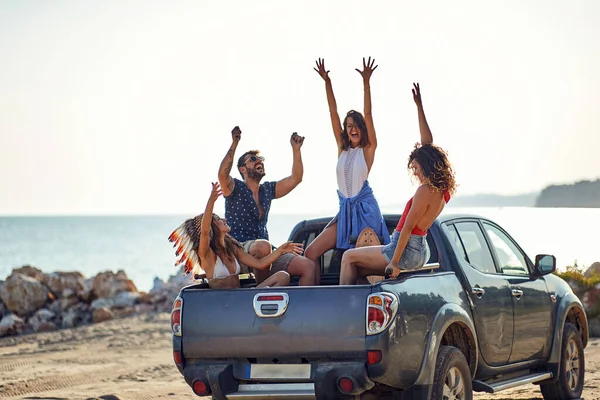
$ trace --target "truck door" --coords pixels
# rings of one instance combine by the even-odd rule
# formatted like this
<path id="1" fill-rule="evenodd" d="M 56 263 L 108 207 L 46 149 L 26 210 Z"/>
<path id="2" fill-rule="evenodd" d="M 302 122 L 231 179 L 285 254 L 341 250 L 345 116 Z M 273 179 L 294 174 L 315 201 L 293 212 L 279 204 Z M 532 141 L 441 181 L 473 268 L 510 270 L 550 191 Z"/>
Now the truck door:
<path id="1" fill-rule="evenodd" d="M 506 364 L 510 356 L 513 338 L 513 312 L 512 297 L 508 283 L 505 277 L 497 271 L 491 251 L 480 224 L 477 220 L 462 219 L 452 221 L 444 224 L 445 230 L 453 242 L 454 249 L 469 286 L 468 294 L 471 299 L 473 317 L 479 343 L 480 352 L 485 362 L 492 367 Z"/>
<path id="2" fill-rule="evenodd" d="M 527 261 L 527 257 L 513 240 L 502 230 L 497 226 L 491 223 L 483 222 L 484 229 L 492 245 L 493 252 L 501 272 L 509 282 L 514 308 L 514 338 L 509 363 L 547 358 L 549 354 L 553 332 L 552 303 L 544 277 L 531 278 L 531 263 Z"/>

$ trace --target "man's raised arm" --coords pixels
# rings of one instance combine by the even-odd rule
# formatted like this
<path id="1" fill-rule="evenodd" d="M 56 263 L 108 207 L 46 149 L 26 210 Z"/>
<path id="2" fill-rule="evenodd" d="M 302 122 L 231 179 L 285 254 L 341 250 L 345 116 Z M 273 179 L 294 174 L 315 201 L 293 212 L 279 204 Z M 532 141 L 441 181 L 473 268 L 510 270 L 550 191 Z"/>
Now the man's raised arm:
<path id="1" fill-rule="evenodd" d="M 294 132 L 291 137 L 290 141 L 293 149 L 293 159 L 292 174 L 276 183 L 275 194 L 275 198 L 280 198 L 286 195 L 296 187 L 303 179 L 303 165 L 301 153 L 301 147 L 305 138 Z"/>
<path id="2" fill-rule="evenodd" d="M 219 182 L 224 196 L 229 196 L 234 189 L 235 185 L 235 181 L 230 175 L 234 160 L 234 156 L 239 142 L 241 138 L 241 131 L 239 127 L 235 126 L 232 131 L 232 144 L 220 165 L 218 175 Z"/>

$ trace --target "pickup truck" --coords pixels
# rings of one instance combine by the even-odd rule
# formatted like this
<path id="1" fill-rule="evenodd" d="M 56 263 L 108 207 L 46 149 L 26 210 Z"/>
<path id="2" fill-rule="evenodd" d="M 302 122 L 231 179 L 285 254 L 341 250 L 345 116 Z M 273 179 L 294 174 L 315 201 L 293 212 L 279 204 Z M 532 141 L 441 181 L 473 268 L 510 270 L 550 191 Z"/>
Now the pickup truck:
<path id="1" fill-rule="evenodd" d="M 220 399 L 472 399 L 473 391 L 493 393 L 525 384 L 537 384 L 545 400 L 577 399 L 581 396 L 585 374 L 584 351 L 588 341 L 588 322 L 582 304 L 565 281 L 555 275 L 556 259 L 550 255 L 537 255 L 533 263 L 514 239 L 501 226 L 486 218 L 469 214 L 442 214 L 428 231 L 427 240 L 432 254 L 428 263 L 420 270 L 402 273 L 395 279 L 383 279 L 375 283 L 338 286 L 342 250 L 332 249 L 321 258 L 322 278 L 319 286 L 303 287 L 292 282 L 291 286 L 257 289 L 252 277 L 242 278 L 240 289 L 209 289 L 205 280 L 182 288 L 173 306 L 171 321 L 174 362 L 195 394 Z M 292 230 L 289 239 L 307 246 L 325 226 L 330 218 L 301 221 Z M 391 233 L 401 215 L 384 215 Z"/>

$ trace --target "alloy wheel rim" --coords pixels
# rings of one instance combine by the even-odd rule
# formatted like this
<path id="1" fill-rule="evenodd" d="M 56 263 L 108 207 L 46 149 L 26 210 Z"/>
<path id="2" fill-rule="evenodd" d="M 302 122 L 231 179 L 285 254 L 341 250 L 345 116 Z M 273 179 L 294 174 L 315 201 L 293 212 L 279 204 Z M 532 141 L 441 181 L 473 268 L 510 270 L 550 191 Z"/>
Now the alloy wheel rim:
<path id="1" fill-rule="evenodd" d="M 579 350 L 576 343 L 574 339 L 570 339 L 567 345 L 565 359 L 565 373 L 567 380 L 568 385 L 571 390 L 575 390 L 579 383 L 580 377 L 580 357 Z"/>
<path id="2" fill-rule="evenodd" d="M 466 398 L 465 387 L 465 380 L 460 370 L 456 366 L 452 366 L 449 370 L 446 375 L 444 382 L 443 391 L 443 400 L 463 400 Z"/>

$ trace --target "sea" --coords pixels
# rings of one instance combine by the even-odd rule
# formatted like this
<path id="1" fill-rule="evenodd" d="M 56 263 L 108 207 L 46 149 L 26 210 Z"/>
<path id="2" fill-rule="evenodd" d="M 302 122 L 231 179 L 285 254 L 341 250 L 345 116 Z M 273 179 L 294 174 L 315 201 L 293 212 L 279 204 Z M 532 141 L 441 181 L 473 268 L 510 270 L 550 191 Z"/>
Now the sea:
<path id="1" fill-rule="evenodd" d="M 32 265 L 45 272 L 66 271 L 80 271 L 86 278 L 95 276 L 99 272 L 124 270 L 140 291 L 151 290 L 155 277 L 165 280 L 179 271 L 174 265 L 176 259 L 172 245 L 168 240 L 168 235 L 189 216 L 181 215 L 146 216 L 0 216 L 0 280 L 6 279 L 13 269 L 25 265 Z M 536 254 L 552 254 L 556 256 L 558 268 L 562 269 L 575 263 L 584 268 L 600 260 L 600 209 L 513 207 L 459 208 L 448 206 L 443 214 L 470 213 L 489 218 L 502 226 L 521 246 L 533 261 Z M 274 214 L 269 215 L 268 227 L 272 244 L 278 245 L 286 241 L 292 228 L 301 220 L 331 215 L 313 214 Z M 385 212 L 398 213 L 403 210 L 386 209 Z"/>

